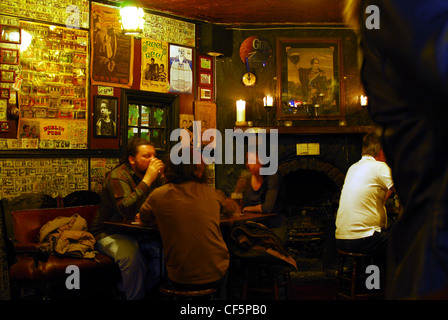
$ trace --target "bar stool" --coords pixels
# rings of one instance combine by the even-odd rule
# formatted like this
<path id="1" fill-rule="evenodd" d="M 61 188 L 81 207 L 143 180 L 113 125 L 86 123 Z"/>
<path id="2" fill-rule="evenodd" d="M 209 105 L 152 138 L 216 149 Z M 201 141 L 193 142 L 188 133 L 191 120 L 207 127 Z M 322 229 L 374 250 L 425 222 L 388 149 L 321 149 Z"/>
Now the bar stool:
<path id="1" fill-rule="evenodd" d="M 354 253 L 341 250 L 337 250 L 339 258 L 339 264 L 337 274 L 337 298 L 350 299 L 348 300 L 366 299 L 383 296 L 383 291 L 377 289 L 367 290 L 365 283 L 366 276 L 364 271 L 367 266 L 374 263 L 373 260 L 374 256 L 369 254 Z"/>
<path id="2" fill-rule="evenodd" d="M 253 292 L 268 293 L 272 294 L 275 300 L 280 300 L 280 289 L 283 288 L 287 299 L 291 299 L 291 283 L 290 268 L 286 266 L 271 264 L 261 264 L 247 263 L 247 262 L 243 264 L 244 279 L 243 277 L 242 299 L 246 301 L 248 292 Z"/>
<path id="3" fill-rule="evenodd" d="M 167 283 L 160 285 L 160 292 L 165 300 L 210 300 L 215 293 L 216 295 L 217 289 L 214 288 L 199 290 L 183 290 L 170 287 Z"/>

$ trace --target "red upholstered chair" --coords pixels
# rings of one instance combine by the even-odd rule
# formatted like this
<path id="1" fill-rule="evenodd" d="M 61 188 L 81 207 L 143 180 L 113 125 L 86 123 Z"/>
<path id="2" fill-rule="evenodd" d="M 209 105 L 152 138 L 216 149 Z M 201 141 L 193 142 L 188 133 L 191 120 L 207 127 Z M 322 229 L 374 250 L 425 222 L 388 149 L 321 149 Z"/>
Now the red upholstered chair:
<path id="1" fill-rule="evenodd" d="M 16 259 L 15 263 L 11 265 L 9 274 L 13 290 L 17 298 L 20 288 L 31 288 L 37 291 L 42 298 L 47 299 L 51 297 L 51 289 L 58 286 L 63 288 L 68 275 L 65 269 L 71 265 L 77 265 L 80 271 L 81 288 L 91 288 L 94 283 L 100 285 L 109 285 L 115 282 L 120 276 L 119 269 L 110 257 L 100 254 L 96 254 L 95 260 L 45 255 L 39 250 L 38 235 L 41 228 L 44 224 L 60 216 L 71 216 L 76 213 L 86 220 L 89 228 L 98 208 L 96 204 L 91 206 L 78 206 L 66 208 L 45 208 L 22 210 L 14 210 L 11 206 L 11 224 L 13 228 L 12 238 L 14 245 Z"/>

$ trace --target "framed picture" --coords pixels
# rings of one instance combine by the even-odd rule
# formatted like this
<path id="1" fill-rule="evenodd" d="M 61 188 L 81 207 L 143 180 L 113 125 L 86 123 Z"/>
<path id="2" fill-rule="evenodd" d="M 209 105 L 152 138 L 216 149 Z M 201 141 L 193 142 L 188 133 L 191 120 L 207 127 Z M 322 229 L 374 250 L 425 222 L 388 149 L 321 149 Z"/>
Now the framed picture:
<path id="1" fill-rule="evenodd" d="M 212 72 L 212 63 L 213 61 L 211 57 L 203 56 L 204 55 L 199 55 L 198 60 L 199 58 L 199 69 Z"/>
<path id="2" fill-rule="evenodd" d="M 1 98 L 0 101 L 0 120 L 5 121 L 7 120 L 7 114 L 8 100 L 6 99 Z"/>
<path id="3" fill-rule="evenodd" d="M 20 44 L 21 42 L 21 30 L 19 27 L 15 26 L 1 25 L 0 28 L 0 33 L 1 37 L 0 38 L 0 42 L 9 43 Z"/>
<path id="4" fill-rule="evenodd" d="M 0 98 L 5 99 L 9 99 L 10 97 L 10 89 L 8 88 L 1 88 L 1 91 Z"/>
<path id="5" fill-rule="evenodd" d="M 94 112 L 93 119 L 94 123 L 93 128 L 94 132 L 94 137 L 103 138 L 113 138 L 117 137 L 117 133 L 118 127 L 117 128 L 118 106 L 118 98 L 114 97 L 102 96 L 95 96 Z"/>
<path id="6" fill-rule="evenodd" d="M 193 85 L 193 72 L 194 68 L 193 63 L 193 49 L 191 48 L 183 47 L 175 45 L 171 45 L 169 50 L 170 54 L 169 60 L 170 68 L 170 92 L 185 93 L 192 93 Z"/>
<path id="7" fill-rule="evenodd" d="M 0 63 L 17 65 L 18 63 L 19 65 L 19 50 L 15 49 L 12 49 L 0 48 Z"/>
<path id="8" fill-rule="evenodd" d="M 211 100 L 212 98 L 212 90 L 209 88 L 199 87 L 200 100 Z"/>
<path id="9" fill-rule="evenodd" d="M 8 82 L 13 83 L 15 79 L 15 71 L 13 70 L 1 70 L 0 73 L 0 82 Z"/>
<path id="10" fill-rule="evenodd" d="M 194 114 L 195 124 L 200 121 L 201 125 L 201 130 L 195 130 L 196 133 L 201 135 L 202 138 L 197 140 L 201 140 L 202 144 L 207 144 L 211 142 L 211 140 L 207 140 L 203 135 L 204 131 L 208 129 L 216 129 L 216 104 L 211 101 L 194 101 Z M 195 146 L 198 147 L 200 146 Z"/>
<path id="11" fill-rule="evenodd" d="M 212 75 L 213 74 L 209 73 L 200 72 L 199 77 L 199 85 L 212 86 Z"/>
<path id="12" fill-rule="evenodd" d="M 277 79 L 277 99 L 278 119 L 335 119 L 343 119 L 345 111 L 345 105 L 342 92 L 344 92 L 342 77 L 342 39 L 338 38 L 299 39 L 291 38 L 277 38 Z"/>
<path id="13" fill-rule="evenodd" d="M 0 132 L 9 132 L 9 122 L 7 121 L 0 121 Z"/>

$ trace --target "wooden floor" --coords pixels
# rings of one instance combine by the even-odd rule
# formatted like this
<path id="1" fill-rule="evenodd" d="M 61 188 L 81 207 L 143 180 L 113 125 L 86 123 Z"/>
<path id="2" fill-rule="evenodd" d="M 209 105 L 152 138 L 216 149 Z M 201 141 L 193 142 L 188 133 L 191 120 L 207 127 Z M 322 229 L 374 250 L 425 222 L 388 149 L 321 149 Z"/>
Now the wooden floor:
<path id="1" fill-rule="evenodd" d="M 292 288 L 291 297 L 287 300 L 336 300 L 336 278 L 334 274 L 318 273 L 293 273 L 291 275 Z M 98 287 L 84 288 L 84 290 L 75 290 L 69 291 L 63 286 L 60 288 L 54 288 L 52 296 L 49 300 L 65 300 L 80 299 L 82 300 L 94 298 L 104 300 L 120 300 L 124 298 L 120 295 L 117 290 L 112 290 L 106 287 Z M 228 300 L 241 300 L 242 287 L 238 280 L 237 283 L 228 289 Z M 263 293 L 259 295 L 252 293 L 248 296 L 248 300 L 273 300 L 272 296 Z M 32 291 L 24 294 L 26 295 L 30 294 L 29 298 L 21 296 L 25 299 L 38 300 L 41 298 L 32 295 Z M 157 292 L 152 292 L 153 296 L 149 300 L 153 299 L 158 300 L 160 297 Z M 285 300 L 286 298 L 281 290 L 281 299 Z"/>

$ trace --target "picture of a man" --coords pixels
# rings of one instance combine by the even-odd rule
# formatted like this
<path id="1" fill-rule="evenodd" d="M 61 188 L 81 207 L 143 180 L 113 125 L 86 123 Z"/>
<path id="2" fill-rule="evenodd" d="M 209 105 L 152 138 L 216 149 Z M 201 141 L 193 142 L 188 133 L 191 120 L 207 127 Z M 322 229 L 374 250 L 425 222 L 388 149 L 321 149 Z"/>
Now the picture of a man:
<path id="1" fill-rule="evenodd" d="M 100 103 L 100 110 L 101 118 L 97 121 L 96 126 L 96 132 L 97 136 L 115 136 L 116 134 L 116 124 L 113 120 L 111 116 L 112 113 L 112 109 L 110 105 L 108 100 L 103 99 Z"/>

